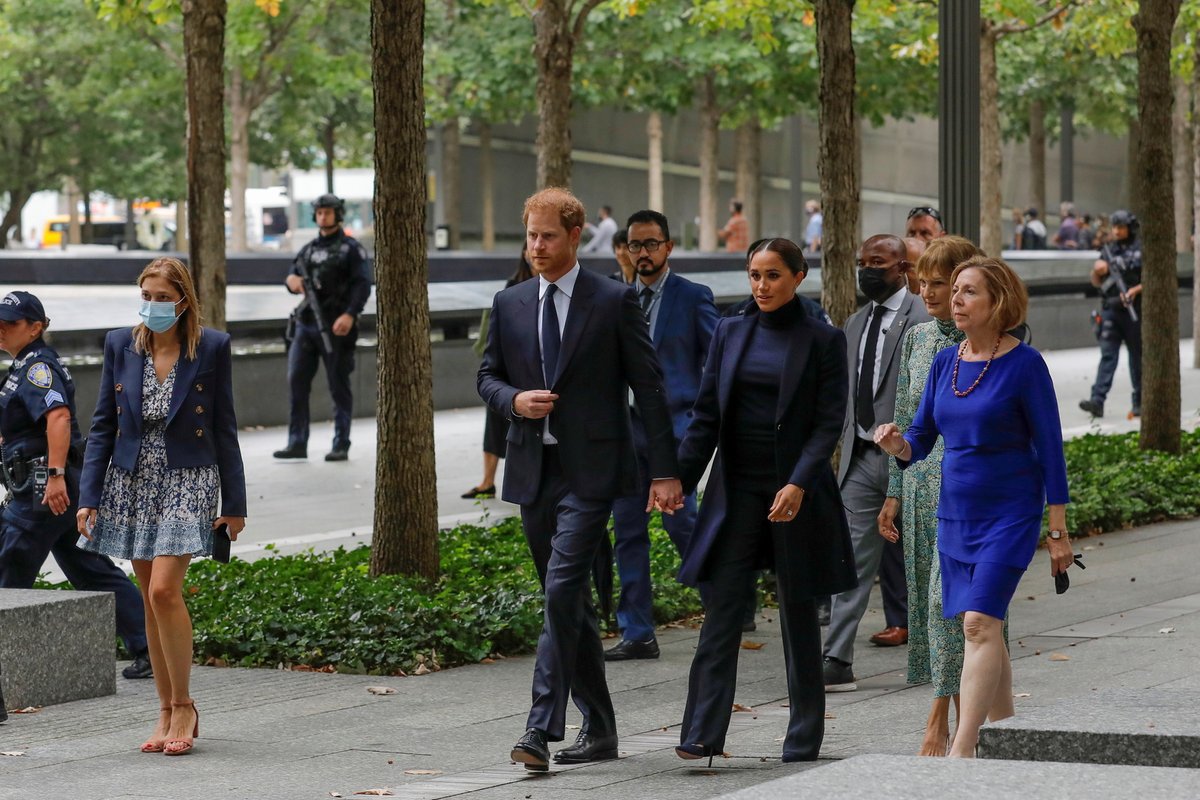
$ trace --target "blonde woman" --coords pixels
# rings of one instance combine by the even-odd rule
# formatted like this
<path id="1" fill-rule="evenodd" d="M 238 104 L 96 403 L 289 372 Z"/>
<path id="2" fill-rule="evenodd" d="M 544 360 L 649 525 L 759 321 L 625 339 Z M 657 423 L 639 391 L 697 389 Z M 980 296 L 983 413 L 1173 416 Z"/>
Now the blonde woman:
<path id="1" fill-rule="evenodd" d="M 214 530 L 224 525 L 232 539 L 245 527 L 246 491 L 232 397 L 230 336 L 201 326 L 195 290 L 188 269 L 175 258 L 159 258 L 147 266 L 139 277 L 142 322 L 133 328 L 112 331 L 106 337 L 101 385 L 84 460 L 77 523 L 84 549 L 131 560 L 144 598 L 150 654 L 161 713 L 153 734 L 141 747 L 143 752 L 182 755 L 191 751 L 198 732 L 198 714 L 189 692 L 193 629 L 181 590 L 191 558 L 212 554 Z"/>

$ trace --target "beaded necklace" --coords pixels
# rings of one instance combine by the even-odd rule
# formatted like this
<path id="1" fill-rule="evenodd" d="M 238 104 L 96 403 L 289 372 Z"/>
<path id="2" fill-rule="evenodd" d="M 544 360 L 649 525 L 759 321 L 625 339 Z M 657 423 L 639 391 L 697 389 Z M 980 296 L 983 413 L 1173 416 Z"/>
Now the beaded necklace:
<path id="1" fill-rule="evenodd" d="M 960 362 L 967 346 L 968 342 L 964 341 L 959 347 L 952 374 L 952 389 L 955 396 L 961 398 L 966 397 L 972 393 L 977 387 L 989 368 L 997 353 L 1004 335 L 1003 331 L 998 337 L 991 353 L 984 367 L 971 386 L 964 391 L 960 391 L 957 387 L 957 381 Z"/>

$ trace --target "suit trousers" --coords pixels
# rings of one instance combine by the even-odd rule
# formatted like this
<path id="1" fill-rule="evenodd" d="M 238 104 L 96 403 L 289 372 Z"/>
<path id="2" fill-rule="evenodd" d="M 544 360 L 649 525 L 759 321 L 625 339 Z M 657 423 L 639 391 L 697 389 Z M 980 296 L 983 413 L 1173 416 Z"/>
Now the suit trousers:
<path id="1" fill-rule="evenodd" d="M 345 336 L 331 336 L 334 352 L 328 357 L 323 355 L 319 329 L 313 323 L 297 322 L 293 338 L 288 349 L 288 378 L 290 393 L 290 410 L 288 440 L 289 447 L 307 448 L 310 426 L 310 414 L 309 405 L 312 382 L 320 365 L 325 365 L 327 382 L 334 408 L 334 428 L 333 449 L 348 449 L 353 406 L 351 379 L 354 364 L 357 329 Z"/>
<path id="2" fill-rule="evenodd" d="M 908 621 L 907 579 L 904 562 L 904 552 L 902 539 L 892 543 L 885 540 L 879 572 L 881 590 L 886 626 L 908 628 Z M 898 531 L 900 529 L 900 522 L 898 518 L 895 522 Z"/>
<path id="3" fill-rule="evenodd" d="M 853 664 L 855 639 L 859 625 L 866 610 L 874 581 L 879 572 L 886 542 L 879 533 L 877 519 L 885 498 L 888 479 L 887 456 L 874 445 L 854 447 L 849 468 L 841 488 L 841 492 L 847 515 L 854 555 L 858 584 L 856 588 L 834 596 L 831 605 L 831 617 L 824 649 L 825 655 Z"/>
<path id="4" fill-rule="evenodd" d="M 639 416 L 632 417 L 633 437 L 638 460 L 639 484 L 637 495 L 615 499 L 613 509 L 616 562 L 621 588 L 616 614 L 624 639 L 636 641 L 655 640 L 655 628 L 652 610 L 652 593 L 648 523 L 650 516 L 645 509 L 652 477 L 649 473 L 645 429 Z M 697 503 L 693 493 L 684 498 L 684 506 L 672 515 L 662 514 L 663 526 L 680 554 L 685 553 L 697 519 Z"/>
<path id="5" fill-rule="evenodd" d="M 743 485 L 730 490 L 727 517 L 699 588 L 706 612 L 697 649 L 691 666 L 687 699 L 681 730 L 681 744 L 699 744 L 718 754 L 724 746 L 734 700 L 746 597 L 756 579 L 762 550 L 773 549 L 775 564 L 784 564 L 785 527 L 767 522 L 767 515 L 776 493 L 774 489 L 751 490 Z M 806 587 L 797 584 L 784 568 L 776 574 L 790 710 L 788 727 L 783 746 L 783 761 L 816 760 L 824 734 L 825 701 L 820 638 L 815 601 Z"/>
<path id="6" fill-rule="evenodd" d="M 616 735 L 615 714 L 605 678 L 605 666 L 596 611 L 591 599 L 591 578 L 596 555 L 607 534 L 607 521 L 612 509 L 612 501 L 580 498 L 572 492 L 562 470 L 556 446 L 545 446 L 538 494 L 532 503 L 520 506 L 525 535 L 544 590 L 544 625 L 538 641 L 532 693 L 533 700 L 526 727 L 542 730 L 549 741 L 563 741 L 568 694 L 573 697 L 584 718 L 583 730 L 597 736 Z"/>

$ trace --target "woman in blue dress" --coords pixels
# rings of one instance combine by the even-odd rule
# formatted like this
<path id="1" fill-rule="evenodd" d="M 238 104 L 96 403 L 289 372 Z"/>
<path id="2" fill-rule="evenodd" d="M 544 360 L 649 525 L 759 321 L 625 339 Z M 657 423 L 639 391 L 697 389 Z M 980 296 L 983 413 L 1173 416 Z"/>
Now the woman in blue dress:
<path id="1" fill-rule="evenodd" d="M 109 332 L 106 338 L 101 384 L 84 459 L 77 524 L 86 550 L 131 560 L 144 598 L 150 656 L 160 707 L 159 722 L 141 752 L 182 755 L 191 751 L 198 731 L 198 714 L 189 693 L 193 630 L 183 595 L 184 578 L 191 558 L 213 554 L 213 530 L 224 525 L 233 540 L 244 527 L 246 491 L 233 404 L 230 336 L 202 326 L 195 290 L 188 269 L 175 258 L 159 258 L 146 267 L 139 277 L 142 324 Z"/>
<path id="2" fill-rule="evenodd" d="M 942 349 L 934 359 L 922 399 L 911 426 L 903 434 L 894 423 L 880 425 L 875 441 L 904 467 L 928 456 L 940 434 L 945 445 L 938 516 L 938 544 L 945 618 L 962 615 L 965 649 L 961 686 L 961 712 L 950 756 L 973 757 L 982 723 L 1013 716 L 1011 664 L 1002 629 L 1009 603 L 1038 546 L 1044 509 L 1048 506 L 1050 534 L 1047 540 L 1053 576 L 1068 569 L 1074 556 L 1066 531 L 1067 481 L 1057 400 L 1048 370 L 1039 352 L 1004 332 L 1024 321 L 1029 296 L 1016 273 L 1001 260 L 978 255 L 957 267 L 953 275 L 952 311 L 956 326 L 967 336 L 960 346 Z"/>

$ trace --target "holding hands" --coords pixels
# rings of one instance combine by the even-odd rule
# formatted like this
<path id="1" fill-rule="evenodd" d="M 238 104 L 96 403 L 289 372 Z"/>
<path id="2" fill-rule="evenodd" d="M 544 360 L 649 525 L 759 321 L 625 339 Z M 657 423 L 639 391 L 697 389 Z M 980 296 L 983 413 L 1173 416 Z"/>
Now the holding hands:
<path id="1" fill-rule="evenodd" d="M 656 509 L 673 516 L 675 510 L 684 507 L 684 496 L 681 481 L 677 479 L 655 479 L 651 483 L 646 512 Z"/>

